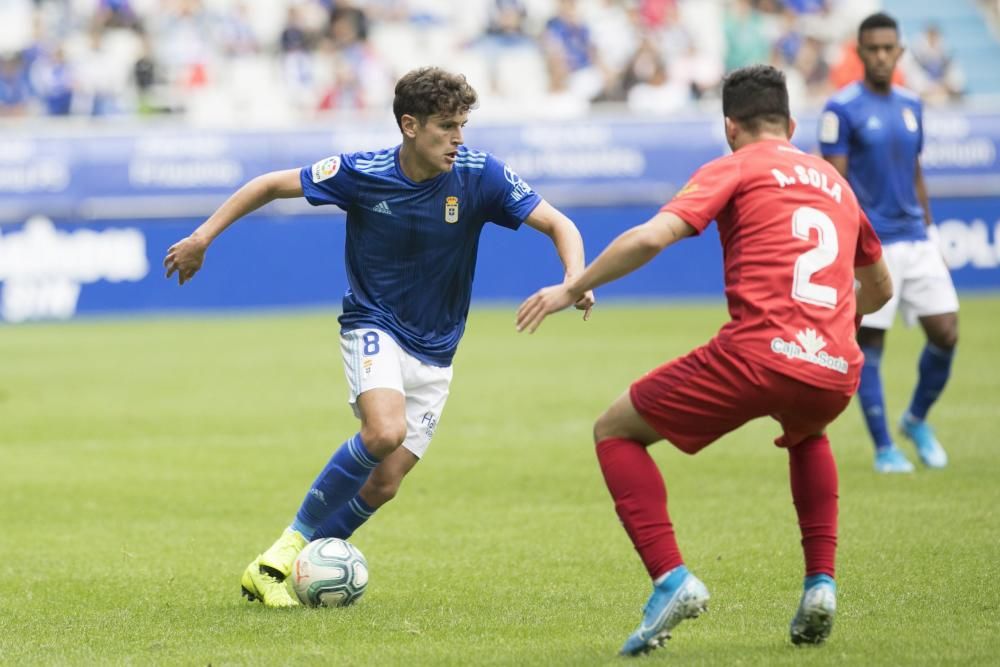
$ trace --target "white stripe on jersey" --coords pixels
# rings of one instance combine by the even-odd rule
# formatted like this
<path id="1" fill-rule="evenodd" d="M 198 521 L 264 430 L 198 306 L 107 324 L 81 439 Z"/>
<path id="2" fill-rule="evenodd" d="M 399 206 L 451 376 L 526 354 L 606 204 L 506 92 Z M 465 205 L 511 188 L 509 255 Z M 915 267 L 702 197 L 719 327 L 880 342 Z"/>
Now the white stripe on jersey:
<path id="1" fill-rule="evenodd" d="M 362 170 L 372 167 L 386 165 L 384 164 L 394 162 L 394 152 L 378 154 L 374 158 L 368 159 L 360 159 L 356 160 L 355 165 L 357 169 Z"/>
<path id="2" fill-rule="evenodd" d="M 832 100 L 837 103 L 842 104 L 846 104 L 860 95 L 862 91 L 862 84 L 855 82 L 842 89 L 833 96 Z"/>

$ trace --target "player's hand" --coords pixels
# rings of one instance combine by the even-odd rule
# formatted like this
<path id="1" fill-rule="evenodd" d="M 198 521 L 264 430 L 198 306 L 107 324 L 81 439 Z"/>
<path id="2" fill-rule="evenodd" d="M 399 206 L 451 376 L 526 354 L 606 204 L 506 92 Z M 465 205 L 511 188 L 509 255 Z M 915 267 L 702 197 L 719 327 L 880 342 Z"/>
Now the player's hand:
<path id="1" fill-rule="evenodd" d="M 519 332 L 527 329 L 529 333 L 533 333 L 538 327 L 547 315 L 566 308 L 578 301 L 573 296 L 565 284 L 558 284 L 541 289 L 522 303 L 517 312 L 516 328 Z M 585 294 L 580 301 L 586 298 Z M 591 303 L 593 298 L 591 294 Z"/>
<path id="2" fill-rule="evenodd" d="M 192 235 L 177 242 L 169 248 L 163 263 L 166 270 L 166 278 L 171 278 L 173 274 L 177 273 L 179 286 L 191 279 L 202 267 L 206 250 L 208 245 L 206 241 L 197 235 Z"/>
<path id="3" fill-rule="evenodd" d="M 593 306 L 595 305 L 596 301 L 593 291 L 589 290 L 575 302 L 574 307 L 578 310 L 584 310 L 583 320 L 585 321 L 589 320 Z"/>

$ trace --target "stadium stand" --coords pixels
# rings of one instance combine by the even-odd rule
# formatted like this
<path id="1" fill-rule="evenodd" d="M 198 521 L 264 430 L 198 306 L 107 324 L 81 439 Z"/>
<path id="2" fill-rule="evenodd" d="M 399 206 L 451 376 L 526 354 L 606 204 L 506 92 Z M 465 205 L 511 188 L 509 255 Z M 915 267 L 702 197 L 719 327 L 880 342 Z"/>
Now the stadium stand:
<path id="1" fill-rule="evenodd" d="M 716 103 L 719 82 L 726 71 L 749 62 L 770 61 L 787 71 L 795 109 L 814 109 L 839 84 L 838 73 L 849 72 L 853 32 L 860 18 L 879 7 L 898 14 L 911 44 L 904 77 L 934 103 L 1000 93 L 1000 81 L 989 67 L 1000 59 L 1000 47 L 984 18 L 995 5 L 964 0 L 941 4 L 930 0 L 486 0 L 380 0 L 364 2 L 325 0 L 278 0 L 261 4 L 235 0 L 8 0 L 0 5 L 0 116 L 143 116 L 183 114 L 188 122 L 209 125 L 241 124 L 277 127 L 316 117 L 384 111 L 391 99 L 392 82 L 407 69 L 420 64 L 441 64 L 464 72 L 484 96 L 483 115 L 562 118 L 580 117 L 603 108 L 659 115 L 690 112 Z"/>
<path id="2" fill-rule="evenodd" d="M 897 18 L 913 54 L 913 50 L 923 43 L 928 26 L 936 28 L 945 47 L 942 59 L 959 64 L 964 75 L 960 81 L 967 96 L 1000 96 L 1000 79 L 996 75 L 996 63 L 1000 62 L 1000 46 L 995 33 L 995 22 L 984 20 L 985 3 L 979 3 L 972 0 L 957 0 L 942 3 L 929 0 L 886 0 L 883 4 L 886 11 Z"/>

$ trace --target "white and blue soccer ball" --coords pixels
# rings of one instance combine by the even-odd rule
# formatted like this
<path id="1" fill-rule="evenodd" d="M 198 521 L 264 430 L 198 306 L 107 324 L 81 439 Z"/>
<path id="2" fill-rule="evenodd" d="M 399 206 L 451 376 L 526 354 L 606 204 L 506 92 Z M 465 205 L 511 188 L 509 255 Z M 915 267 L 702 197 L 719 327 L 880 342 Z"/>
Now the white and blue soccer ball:
<path id="1" fill-rule="evenodd" d="M 311 607 L 341 607 L 353 604 L 364 594 L 369 578 L 368 565 L 362 552 L 352 544 L 339 538 L 325 538 L 310 542 L 300 553 L 295 562 L 291 573 L 292 587 L 302 604 Z"/>

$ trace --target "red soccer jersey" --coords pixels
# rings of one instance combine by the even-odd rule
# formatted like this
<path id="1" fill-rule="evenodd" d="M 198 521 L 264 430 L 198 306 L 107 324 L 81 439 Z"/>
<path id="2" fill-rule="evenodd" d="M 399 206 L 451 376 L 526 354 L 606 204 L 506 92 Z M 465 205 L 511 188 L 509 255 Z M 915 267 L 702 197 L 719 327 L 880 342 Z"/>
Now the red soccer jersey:
<path id="1" fill-rule="evenodd" d="M 725 287 L 731 321 L 721 328 L 716 340 L 728 351 L 813 386 L 849 391 L 857 388 L 863 356 L 855 340 L 854 267 L 874 264 L 881 256 L 881 244 L 846 181 L 825 160 L 803 153 L 785 140 L 762 140 L 703 166 L 663 210 L 674 213 L 701 233 L 714 218 L 718 223 L 724 256 Z"/>

